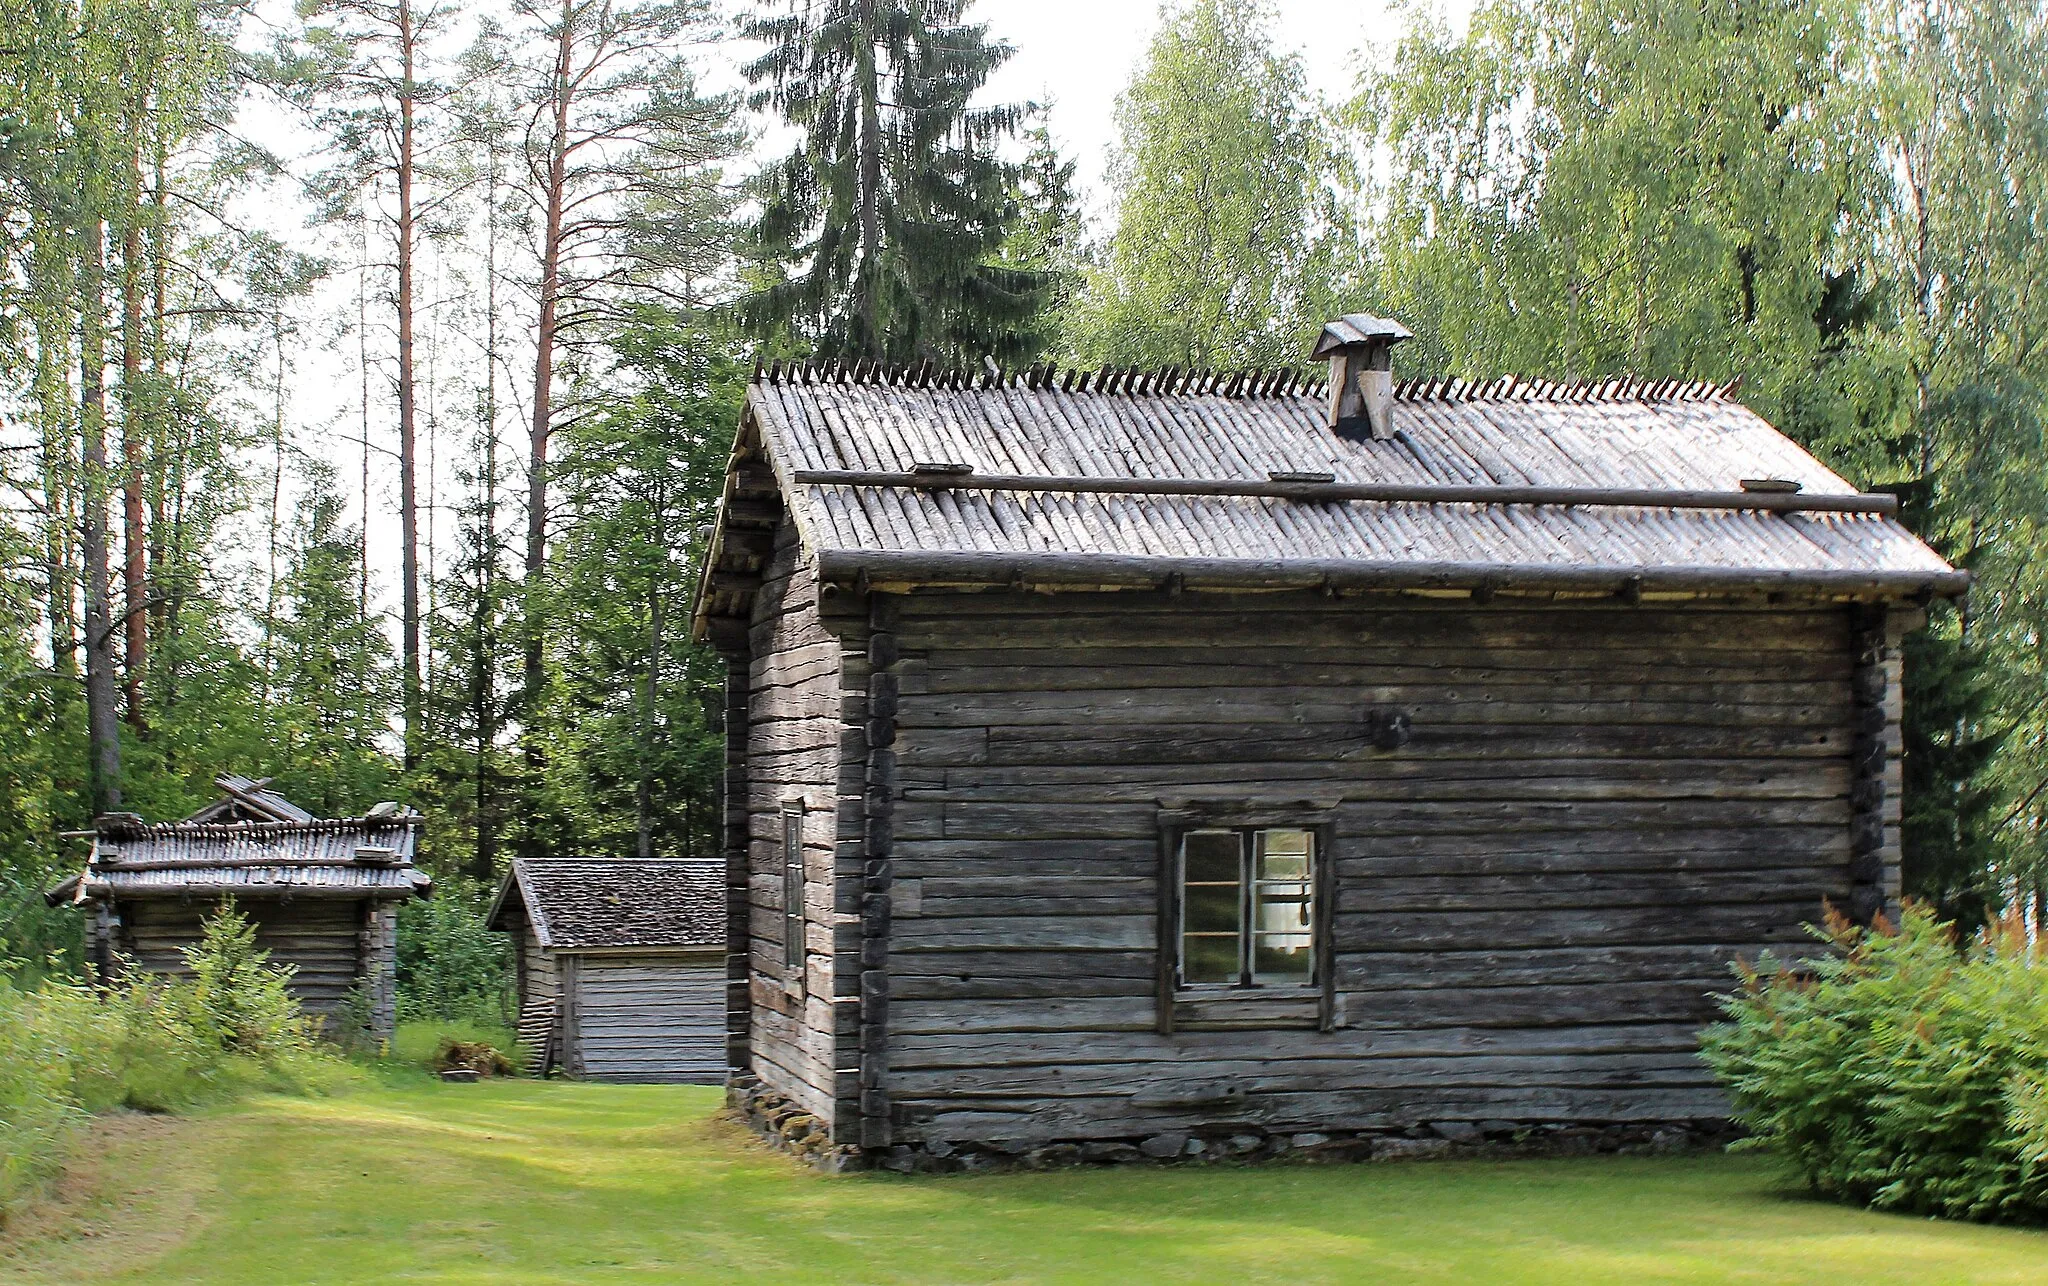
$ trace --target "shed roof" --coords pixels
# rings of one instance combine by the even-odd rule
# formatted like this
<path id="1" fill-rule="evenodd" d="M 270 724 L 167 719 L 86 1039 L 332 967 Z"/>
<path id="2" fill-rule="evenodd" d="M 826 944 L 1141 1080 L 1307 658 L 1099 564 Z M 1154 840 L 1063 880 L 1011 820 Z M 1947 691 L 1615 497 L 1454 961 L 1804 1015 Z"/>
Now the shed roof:
<path id="1" fill-rule="evenodd" d="M 983 584 L 1350 586 L 1744 590 L 1804 588 L 1849 597 L 1961 592 L 1968 581 L 1896 521 L 1894 498 L 1859 492 L 1719 387 L 1674 382 L 1408 381 L 1395 387 L 1396 433 L 1383 440 L 1355 440 L 1327 427 L 1322 382 L 1291 373 L 1096 372 L 977 378 L 806 364 L 761 372 L 751 385 L 698 610 L 700 633 L 710 618 L 743 616 L 759 550 L 746 544 L 748 526 L 772 525 L 779 497 L 827 580 Z"/>
<path id="2" fill-rule="evenodd" d="M 492 905 L 487 922 L 493 929 L 510 929 L 514 914 L 524 911 L 543 947 L 557 951 L 620 947 L 719 948 L 725 943 L 724 865 L 719 861 L 627 858 L 564 857 L 516 859 Z"/>
<path id="3" fill-rule="evenodd" d="M 195 822 L 149 823 L 123 813 L 100 819 L 85 869 L 54 886 L 45 896 L 53 905 L 90 903 L 130 897 L 325 896 L 360 898 L 406 898 L 431 895 L 432 880 L 412 865 L 422 818 L 409 810 L 362 818 L 274 822 Z"/>

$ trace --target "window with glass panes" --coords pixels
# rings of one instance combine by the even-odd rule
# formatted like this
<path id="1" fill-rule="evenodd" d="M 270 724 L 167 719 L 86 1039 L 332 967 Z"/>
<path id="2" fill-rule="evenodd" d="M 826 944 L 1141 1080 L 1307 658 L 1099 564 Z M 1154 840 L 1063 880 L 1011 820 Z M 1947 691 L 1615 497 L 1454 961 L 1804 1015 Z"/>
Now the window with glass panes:
<path id="1" fill-rule="evenodd" d="M 1297 828 L 1199 828 L 1182 832 L 1179 846 L 1180 926 L 1178 982 L 1184 987 L 1309 986 L 1315 980 L 1315 897 L 1316 831 Z"/>

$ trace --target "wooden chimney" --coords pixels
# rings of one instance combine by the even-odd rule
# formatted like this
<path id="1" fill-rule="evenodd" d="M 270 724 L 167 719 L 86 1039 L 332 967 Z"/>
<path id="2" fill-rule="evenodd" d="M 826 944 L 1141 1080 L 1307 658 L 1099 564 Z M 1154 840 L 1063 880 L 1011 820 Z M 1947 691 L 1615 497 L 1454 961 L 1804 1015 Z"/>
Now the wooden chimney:
<path id="1" fill-rule="evenodd" d="M 1347 437 L 1385 439 L 1394 433 L 1391 351 L 1394 344 L 1413 337 L 1409 330 L 1398 322 L 1362 314 L 1347 314 L 1325 325 L 1311 357 L 1330 361 L 1328 426 Z"/>

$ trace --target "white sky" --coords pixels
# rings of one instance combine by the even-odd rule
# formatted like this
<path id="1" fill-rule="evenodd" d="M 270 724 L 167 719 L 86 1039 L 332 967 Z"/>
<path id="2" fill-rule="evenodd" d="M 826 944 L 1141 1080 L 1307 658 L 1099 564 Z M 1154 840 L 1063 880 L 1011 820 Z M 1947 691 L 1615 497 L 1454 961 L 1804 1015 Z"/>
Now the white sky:
<path id="1" fill-rule="evenodd" d="M 992 35 L 1009 41 L 1017 51 L 986 87 L 989 101 L 1051 101 L 1051 128 L 1065 150 L 1078 161 L 1078 175 L 1092 210 L 1101 209 L 1104 158 L 1116 140 L 1114 101 L 1132 78 L 1160 22 L 1160 9 L 1155 0 L 978 0 L 970 16 L 989 25 Z M 1276 0 L 1273 42 L 1281 52 L 1300 52 L 1312 89 L 1332 98 L 1348 95 L 1355 77 L 1358 50 L 1364 45 L 1390 43 L 1398 31 L 1397 6 L 1385 0 Z M 1467 0 L 1450 0 L 1462 10 Z"/>

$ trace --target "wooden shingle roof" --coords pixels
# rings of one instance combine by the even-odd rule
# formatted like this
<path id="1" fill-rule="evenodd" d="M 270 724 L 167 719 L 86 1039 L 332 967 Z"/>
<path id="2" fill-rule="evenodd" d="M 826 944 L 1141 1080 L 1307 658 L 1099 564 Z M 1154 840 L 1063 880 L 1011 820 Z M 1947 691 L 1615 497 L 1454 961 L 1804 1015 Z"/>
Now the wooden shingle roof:
<path id="1" fill-rule="evenodd" d="M 423 819 L 416 813 L 395 811 L 363 818 L 268 822 L 195 822 L 147 823 L 131 815 L 117 814 L 100 819 L 84 871 L 61 882 L 45 895 L 52 904 L 83 904 L 127 897 L 328 896 L 359 898 L 406 898 L 431 895 L 432 880 L 412 864 Z"/>
<path id="2" fill-rule="evenodd" d="M 492 905 L 487 922 L 492 929 L 511 929 L 514 915 L 522 912 L 530 921 L 543 948 L 569 950 L 618 947 L 717 948 L 725 942 L 724 868 L 721 861 L 571 857 L 516 859 Z"/>
<path id="3" fill-rule="evenodd" d="M 1627 592 L 1801 589 L 1852 598 L 1961 593 L 1968 581 L 1897 522 L 1894 497 L 1863 495 L 1719 387 L 1672 381 L 1411 381 L 1395 386 L 1395 433 L 1381 441 L 1344 436 L 1327 427 L 1323 383 L 1296 373 L 1034 372 L 979 377 L 807 364 L 762 371 L 751 385 L 698 606 L 699 635 L 745 613 L 764 531 L 786 511 L 826 580 L 878 584 L 1028 584 L 1085 586 L 1522 588 Z"/>

